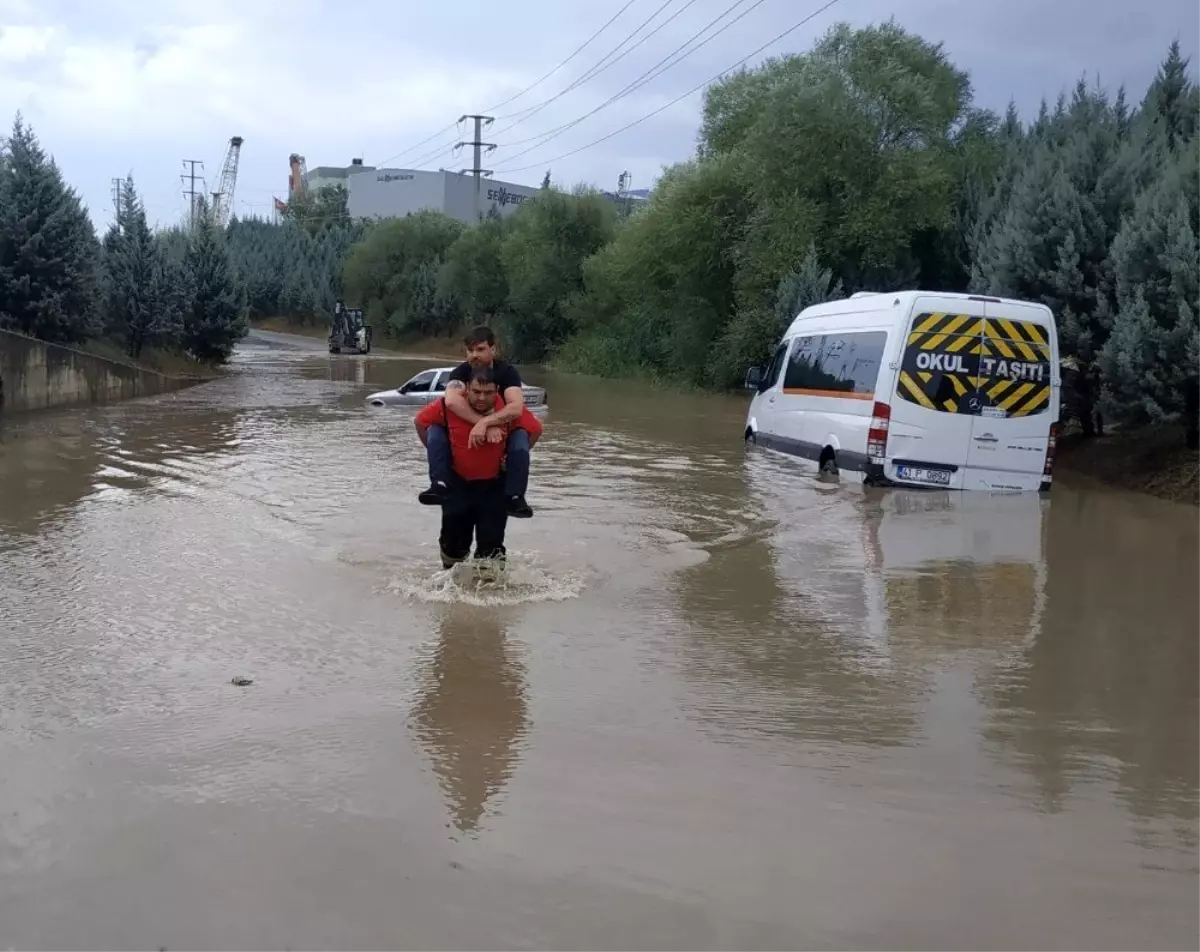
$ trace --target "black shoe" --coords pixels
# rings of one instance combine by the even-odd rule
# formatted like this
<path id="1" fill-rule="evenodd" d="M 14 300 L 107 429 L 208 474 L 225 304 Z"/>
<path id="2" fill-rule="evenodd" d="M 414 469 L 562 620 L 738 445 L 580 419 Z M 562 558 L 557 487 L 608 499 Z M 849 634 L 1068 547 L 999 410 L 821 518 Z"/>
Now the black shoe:
<path id="1" fill-rule="evenodd" d="M 432 482 L 429 488 L 418 495 L 418 499 L 421 504 L 428 505 L 442 505 L 447 501 L 448 495 L 448 488 L 446 484 L 439 482 Z"/>
<path id="2" fill-rule="evenodd" d="M 515 518 L 530 518 L 533 514 L 533 510 L 526 502 L 523 496 L 510 496 L 507 501 L 507 506 L 508 514 Z"/>

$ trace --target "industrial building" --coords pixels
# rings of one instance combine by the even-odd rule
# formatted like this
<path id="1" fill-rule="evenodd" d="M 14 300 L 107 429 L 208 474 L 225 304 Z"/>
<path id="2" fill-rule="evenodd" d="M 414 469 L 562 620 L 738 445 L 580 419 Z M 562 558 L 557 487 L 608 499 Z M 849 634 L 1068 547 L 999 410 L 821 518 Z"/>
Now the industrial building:
<path id="1" fill-rule="evenodd" d="M 442 170 L 436 171 L 366 166 L 357 158 L 347 167 L 323 166 L 307 169 L 301 156 L 293 155 L 289 194 L 301 183 L 311 193 L 328 186 L 344 186 L 347 191 L 347 212 L 354 219 L 385 219 L 401 217 L 425 210 L 437 211 L 465 223 L 472 223 L 493 213 L 505 218 L 514 213 L 524 202 L 538 194 L 538 188 L 481 177 L 478 181 L 478 197 L 474 175 Z M 631 191 L 622 196 L 608 192 L 601 193 L 616 203 L 629 207 L 644 203 L 645 189 L 639 194 Z"/>
<path id="2" fill-rule="evenodd" d="M 347 190 L 347 212 L 354 219 L 383 219 L 400 217 L 426 210 L 437 211 L 466 223 L 477 221 L 493 211 L 503 217 L 510 215 L 525 201 L 537 194 L 537 188 L 483 177 L 479 178 L 477 198 L 475 176 L 454 172 L 366 166 L 357 158 L 347 167 L 317 166 L 303 174 L 304 187 L 313 192 L 327 186 L 344 186 Z"/>

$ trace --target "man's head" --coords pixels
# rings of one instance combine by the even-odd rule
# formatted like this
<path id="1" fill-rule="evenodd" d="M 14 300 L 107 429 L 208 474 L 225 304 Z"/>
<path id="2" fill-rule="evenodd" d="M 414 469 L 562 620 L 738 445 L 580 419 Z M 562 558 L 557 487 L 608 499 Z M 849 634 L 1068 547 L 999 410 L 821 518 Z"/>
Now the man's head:
<path id="1" fill-rule="evenodd" d="M 468 400 L 471 407 L 477 413 L 485 415 L 494 411 L 497 388 L 494 369 L 491 365 L 474 365 L 472 369 L 467 391 Z"/>
<path id="2" fill-rule="evenodd" d="M 495 337 L 491 329 L 486 326 L 477 326 L 465 336 L 465 343 L 468 362 L 474 366 L 492 366 L 495 356 Z"/>

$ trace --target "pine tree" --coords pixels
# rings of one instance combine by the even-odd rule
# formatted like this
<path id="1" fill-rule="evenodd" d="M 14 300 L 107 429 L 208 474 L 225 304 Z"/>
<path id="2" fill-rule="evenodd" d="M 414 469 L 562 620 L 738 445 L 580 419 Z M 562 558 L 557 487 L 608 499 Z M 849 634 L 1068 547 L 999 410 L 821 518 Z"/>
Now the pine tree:
<path id="1" fill-rule="evenodd" d="M 122 340 L 130 356 L 137 359 L 146 346 L 170 346 L 176 343 L 176 321 L 161 297 L 169 290 L 163 286 L 162 253 L 148 227 L 144 210 L 130 175 L 121 186 L 119 226 L 113 227 L 106 239 L 103 259 L 107 278 L 107 332 Z"/>
<path id="2" fill-rule="evenodd" d="M 75 191 L 66 185 L 55 162 L 44 153 L 34 133 L 17 114 L 11 137 L 3 144 L 3 184 L 0 188 L 0 294 L 0 315 L 18 331 L 50 341 L 79 342 L 97 333 L 96 304 L 100 288 L 98 268 L 99 245 L 86 210 Z"/>
<path id="3" fill-rule="evenodd" d="M 777 323 L 775 338 L 781 334 L 801 310 L 812 305 L 826 301 L 839 299 L 844 296 L 841 279 L 834 279 L 831 269 L 821 267 L 815 246 L 811 244 L 809 250 L 800 266 L 781 280 L 776 293 L 775 308 Z"/>
<path id="4" fill-rule="evenodd" d="M 1112 333 L 1102 355 L 1108 401 L 1113 409 L 1132 420 L 1174 420 L 1185 410 L 1187 388 L 1194 387 L 1200 358 L 1200 211 L 1200 189 L 1195 172 L 1200 163 L 1200 140 L 1194 138 L 1189 148 L 1180 150 L 1165 175 L 1139 198 L 1137 205 L 1114 242 L 1112 251 L 1118 308 Z"/>
<path id="5" fill-rule="evenodd" d="M 1097 252 L 1094 209 L 1063 166 L 1062 153 L 1039 143 L 1029 157 L 1027 166 L 1014 183 L 1007 210 L 995 223 L 978 251 L 972 270 L 972 284 L 979 290 L 998 295 L 1042 301 L 1055 312 L 1060 323 L 1060 336 L 1063 352 L 1090 360 L 1107 337 L 1107 328 L 1098 323 L 1098 281 L 1093 260 Z"/>
<path id="6" fill-rule="evenodd" d="M 185 262 L 189 291 L 183 318 L 183 344 L 199 360 L 221 363 L 228 359 L 236 344 L 249 331 L 245 288 L 231 263 L 223 238 L 206 216 L 198 216 L 198 223 L 190 240 Z"/>
<path id="7" fill-rule="evenodd" d="M 1171 44 L 1168 53 L 1147 93 L 1144 102 L 1144 109 L 1158 125 L 1169 149 L 1174 150 L 1189 141 L 1196 134 L 1200 99 L 1197 93 L 1197 88 L 1190 80 L 1187 74 L 1189 59 L 1182 56 L 1180 45 L 1177 39 Z"/>

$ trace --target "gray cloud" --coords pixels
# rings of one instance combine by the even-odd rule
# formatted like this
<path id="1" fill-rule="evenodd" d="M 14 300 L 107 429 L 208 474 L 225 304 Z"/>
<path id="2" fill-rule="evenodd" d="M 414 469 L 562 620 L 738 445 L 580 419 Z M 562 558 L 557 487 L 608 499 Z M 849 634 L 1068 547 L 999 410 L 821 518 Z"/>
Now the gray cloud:
<path id="1" fill-rule="evenodd" d="M 503 101 L 552 67 L 621 7 L 623 0 L 588 5 L 552 0 L 513 0 L 502 7 L 476 0 L 445 4 L 397 4 L 388 0 L 297 0 L 283 8 L 266 0 L 221 0 L 215 4 L 118 0 L 104 5 L 70 0 L 0 0 L 0 24 L 51 27 L 58 31 L 48 53 L 7 62 L 0 34 L 0 108 L 9 114 L 22 107 L 100 222 L 108 215 L 108 181 L 132 167 L 153 217 L 165 223 L 181 215 L 180 159 L 201 157 L 214 177 L 229 135 L 245 136 L 236 211 L 268 213 L 273 194 L 283 195 L 289 152 L 302 152 L 310 165 L 345 164 L 356 155 L 375 165 L 470 113 Z M 839 18 L 860 25 L 888 18 L 944 46 L 951 59 L 971 72 L 977 104 L 1002 111 L 1011 97 L 1027 117 L 1084 74 L 1113 90 L 1123 82 L 1137 101 L 1174 38 L 1195 57 L 1200 21 L 1196 0 L 1155 0 L 1138 8 L 1111 0 L 914 0 L 895 6 L 878 0 L 845 0 L 763 55 L 802 51 Z M 694 150 L 701 98 L 699 93 L 628 132 L 565 159 L 556 159 L 636 119 L 720 71 L 818 6 L 809 0 L 768 0 L 731 28 L 649 84 L 522 157 L 528 139 L 572 121 L 614 95 L 728 7 L 726 0 L 700 0 L 619 62 L 506 132 L 522 111 L 565 88 L 629 34 L 663 0 L 637 0 L 599 40 L 535 90 L 499 110 L 487 137 L 503 146 L 487 157 L 491 168 L 533 166 L 510 180 L 536 184 L 548 166 L 563 185 L 584 179 L 611 188 L 621 170 L 631 171 L 635 186 L 648 186 L 664 165 L 688 157 Z M 424 167 L 467 165 L 469 156 L 449 151 L 458 131 L 452 128 L 396 161 L 399 166 L 427 156 Z M 674 0 L 648 30 L 687 2 Z"/>

